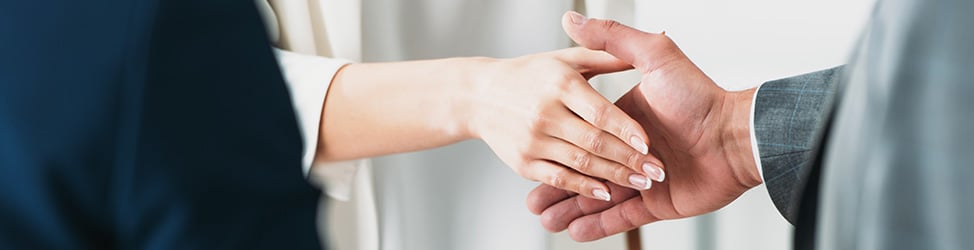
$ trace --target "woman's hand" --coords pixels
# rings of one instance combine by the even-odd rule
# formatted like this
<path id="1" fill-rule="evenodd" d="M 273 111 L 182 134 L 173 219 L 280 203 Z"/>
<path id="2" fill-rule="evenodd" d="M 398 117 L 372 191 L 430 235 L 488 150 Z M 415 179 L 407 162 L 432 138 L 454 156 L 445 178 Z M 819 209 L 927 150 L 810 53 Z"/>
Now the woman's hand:
<path id="1" fill-rule="evenodd" d="M 573 48 L 509 59 L 475 59 L 483 63 L 469 64 L 478 68 L 471 70 L 470 92 L 461 95 L 470 111 L 466 125 L 469 133 L 484 140 L 502 160 L 521 176 L 588 197 L 603 200 L 610 200 L 609 188 L 596 177 L 621 185 L 641 190 L 649 189 L 653 180 L 662 181 L 664 176 L 659 159 L 647 154 L 649 146 L 647 136 L 642 126 L 591 87 L 587 80 L 594 75 L 630 69 L 630 65 L 606 53 L 580 48 Z"/>
<path id="2" fill-rule="evenodd" d="M 573 12 L 563 17 L 563 26 L 570 37 L 581 45 L 594 49 L 603 49 L 634 65 L 642 74 L 641 83 L 618 101 L 617 105 L 646 127 L 651 129 L 652 152 L 666 163 L 669 178 L 652 190 L 638 192 L 610 185 L 616 193 L 611 203 L 583 198 L 541 185 L 529 194 L 528 206 L 531 211 L 541 215 L 542 224 L 550 231 L 561 231 L 567 228 L 571 237 L 578 241 L 591 241 L 636 228 L 642 225 L 662 220 L 685 218 L 714 211 L 727 205 L 746 191 L 762 182 L 751 149 L 750 131 L 751 107 L 755 89 L 731 93 L 722 89 L 689 59 L 670 38 L 662 34 L 647 33 L 607 20 L 587 19 Z"/>

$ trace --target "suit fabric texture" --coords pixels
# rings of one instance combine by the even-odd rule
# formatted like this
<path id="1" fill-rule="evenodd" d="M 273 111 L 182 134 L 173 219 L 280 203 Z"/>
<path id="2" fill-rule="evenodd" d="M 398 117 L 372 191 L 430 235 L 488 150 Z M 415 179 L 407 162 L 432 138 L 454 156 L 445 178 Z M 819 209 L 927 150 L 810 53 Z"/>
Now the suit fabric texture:
<path id="1" fill-rule="evenodd" d="M 816 135 L 823 125 L 823 116 L 834 93 L 834 87 L 841 76 L 842 66 L 820 71 L 764 83 L 756 94 L 754 106 L 754 129 L 760 155 L 764 181 L 774 203 L 781 214 L 790 222 L 794 224 L 797 215 L 794 206 L 796 196 L 813 161 L 812 156 L 817 142 Z"/>
<path id="2" fill-rule="evenodd" d="M 974 66 L 974 32 L 970 27 L 974 19 L 969 13 L 974 7 L 974 2 L 945 0 L 924 1 L 894 0 L 879 2 L 850 62 L 840 77 L 824 72 L 793 79 L 768 83 L 757 93 L 754 120 L 765 181 L 779 211 L 796 224 L 795 249 L 967 249 L 974 245 L 974 238 L 969 236 L 974 230 L 974 199 L 970 199 L 970 192 L 974 189 L 971 146 L 974 135 L 969 129 L 974 123 L 970 107 L 974 106 L 974 86 L 970 81 Z M 799 100 L 818 96 L 775 91 L 775 87 L 806 85 L 821 87 L 826 96 L 815 103 Z M 795 113 L 807 113 L 808 124 L 821 124 L 810 134 L 807 125 L 774 124 L 788 119 L 788 108 Z M 785 153 L 797 156 L 782 157 Z"/>
<path id="3" fill-rule="evenodd" d="M 974 201 L 970 193 L 974 190 L 974 155 L 972 151 L 974 116 L 970 108 L 974 106 L 974 74 L 974 16 L 970 15 L 974 2 L 949 0 L 920 1 L 908 0 L 881 1 L 849 67 L 848 79 L 838 100 L 831 130 L 823 146 L 823 162 L 817 215 L 816 244 L 819 249 L 967 249 L 974 247 Z"/>
<path id="4" fill-rule="evenodd" d="M 321 249 L 316 235 L 315 216 L 319 191 L 307 184 L 301 172 L 301 141 L 288 94 L 252 1 L 118 1 L 102 0 L 84 1 L 46 0 L 42 1 L 3 1 L 0 7 L 0 109 L 0 249 Z"/>

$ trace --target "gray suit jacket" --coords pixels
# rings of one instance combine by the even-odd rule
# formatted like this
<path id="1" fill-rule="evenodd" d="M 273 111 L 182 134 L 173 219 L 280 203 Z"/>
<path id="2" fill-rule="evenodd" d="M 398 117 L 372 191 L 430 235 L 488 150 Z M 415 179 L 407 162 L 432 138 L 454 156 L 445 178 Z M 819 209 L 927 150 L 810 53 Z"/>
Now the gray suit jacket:
<path id="1" fill-rule="evenodd" d="M 754 126 L 766 184 L 777 207 L 789 221 L 806 221 L 800 217 L 812 216 L 814 224 L 796 224 L 796 239 L 807 238 L 799 232 L 811 232 L 813 241 L 795 245 L 800 248 L 839 249 L 971 249 L 974 244 L 974 194 L 974 134 L 970 128 L 974 126 L 974 62 L 974 15 L 970 15 L 974 2 L 947 0 L 887 0 L 879 3 L 850 64 L 844 69 L 835 69 L 767 83 L 756 94 Z M 814 192 L 803 190 L 802 182 L 811 178 L 809 185 Z M 802 200 L 799 206 L 801 216 L 795 215 L 797 200 Z M 801 191 L 806 197 L 796 197 Z"/>
<path id="2" fill-rule="evenodd" d="M 755 98 L 754 129 L 760 155 L 764 181 L 774 203 L 782 215 L 790 222 L 794 224 L 796 212 L 793 206 L 798 192 L 812 162 L 812 151 L 816 145 L 816 134 L 822 126 L 827 104 L 834 94 L 833 88 L 840 78 L 842 67 L 829 69 L 789 78 L 766 82 L 759 88 Z"/>

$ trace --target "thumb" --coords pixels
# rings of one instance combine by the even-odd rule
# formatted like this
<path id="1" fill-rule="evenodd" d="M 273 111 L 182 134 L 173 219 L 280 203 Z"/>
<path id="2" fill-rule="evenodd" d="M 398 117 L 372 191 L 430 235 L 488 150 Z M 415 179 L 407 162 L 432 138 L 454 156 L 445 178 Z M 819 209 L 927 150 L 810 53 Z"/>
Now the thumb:
<path id="1" fill-rule="evenodd" d="M 674 42 L 663 34 L 647 33 L 622 24 L 612 20 L 603 20 L 586 17 L 574 11 L 570 11 L 563 15 L 562 24 L 563 28 L 570 38 L 580 45 L 589 49 L 605 51 L 623 61 L 632 65 L 638 70 L 644 73 L 652 71 L 670 61 L 679 58 L 682 54 Z"/>

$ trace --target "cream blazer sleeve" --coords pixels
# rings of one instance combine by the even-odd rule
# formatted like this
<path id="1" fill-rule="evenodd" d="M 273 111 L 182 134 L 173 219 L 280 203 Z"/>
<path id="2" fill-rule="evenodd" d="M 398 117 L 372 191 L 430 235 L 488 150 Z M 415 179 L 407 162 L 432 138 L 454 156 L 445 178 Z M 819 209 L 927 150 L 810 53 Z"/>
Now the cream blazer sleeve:
<path id="1" fill-rule="evenodd" d="M 335 58 L 321 10 L 322 6 L 316 1 L 298 1 L 294 0 L 278 1 L 257 0 L 257 5 L 265 20 L 270 38 L 275 45 L 274 49 L 290 92 L 304 143 L 303 162 L 304 172 L 317 184 L 322 186 L 329 197 L 339 200 L 349 200 L 354 178 L 359 168 L 367 163 L 363 160 L 359 160 L 331 163 L 317 163 L 313 162 L 317 141 L 323 104 L 330 84 L 337 71 L 352 60 Z M 340 41 L 339 44 L 349 44 L 355 41 Z"/>
<path id="2" fill-rule="evenodd" d="M 336 72 L 344 65 L 350 62 L 361 61 L 361 2 L 357 0 L 324 1 L 314 0 L 256 0 L 257 5 L 263 14 L 286 81 L 288 85 L 306 144 L 304 159 L 305 170 L 312 182 L 324 187 L 327 197 L 340 202 L 329 202 L 320 208 L 318 225 L 322 237 L 327 237 L 332 249 L 346 249 L 377 250 L 379 246 L 377 215 L 372 185 L 370 160 L 362 160 L 325 164 L 312 163 L 316 146 L 320 116 L 329 85 Z"/>

